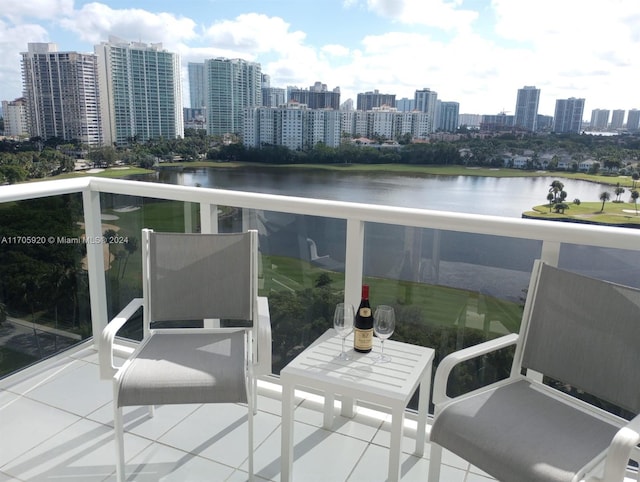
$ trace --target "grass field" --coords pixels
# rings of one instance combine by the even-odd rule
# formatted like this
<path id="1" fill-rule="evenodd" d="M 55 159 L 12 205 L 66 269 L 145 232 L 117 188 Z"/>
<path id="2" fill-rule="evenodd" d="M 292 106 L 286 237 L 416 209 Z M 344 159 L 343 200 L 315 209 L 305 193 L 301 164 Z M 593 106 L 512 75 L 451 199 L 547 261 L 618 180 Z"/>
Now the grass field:
<path id="1" fill-rule="evenodd" d="M 623 224 L 628 225 L 640 226 L 640 207 L 633 203 L 625 202 L 605 202 L 603 211 L 603 205 L 601 201 L 599 202 L 583 202 L 579 204 L 567 203 L 569 207 L 563 214 L 551 212 L 548 204 L 536 206 L 530 211 L 524 213 L 526 216 L 538 219 L 563 220 L 563 219 L 602 224 L 617 225 Z"/>

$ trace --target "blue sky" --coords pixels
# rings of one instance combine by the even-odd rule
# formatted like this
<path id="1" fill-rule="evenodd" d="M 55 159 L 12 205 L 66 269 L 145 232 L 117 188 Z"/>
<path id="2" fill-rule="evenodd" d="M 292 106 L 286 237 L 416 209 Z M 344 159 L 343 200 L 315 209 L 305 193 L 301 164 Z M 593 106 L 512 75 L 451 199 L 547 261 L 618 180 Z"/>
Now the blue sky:
<path id="1" fill-rule="evenodd" d="M 540 113 L 551 115 L 557 98 L 585 97 L 585 119 L 593 108 L 622 109 L 639 108 L 640 52 L 640 0 L 346 0 L 107 0 L 92 2 L 76 0 L 4 0 L 0 16 L 0 100 L 8 100 L 21 96 L 20 52 L 26 50 L 27 42 L 55 42 L 60 50 L 93 51 L 93 46 L 113 34 L 127 40 L 162 42 L 165 48 L 179 53 L 182 59 L 185 106 L 188 102 L 186 63 L 221 56 L 261 62 L 263 72 L 271 75 L 273 86 L 308 86 L 319 80 L 332 88 L 340 86 L 343 101 L 361 92 L 375 89 L 401 97 L 412 97 L 416 89 L 427 87 L 437 92 L 440 100 L 460 102 L 460 113 L 493 113 L 514 110 L 517 89 L 529 84 L 541 88 Z"/>

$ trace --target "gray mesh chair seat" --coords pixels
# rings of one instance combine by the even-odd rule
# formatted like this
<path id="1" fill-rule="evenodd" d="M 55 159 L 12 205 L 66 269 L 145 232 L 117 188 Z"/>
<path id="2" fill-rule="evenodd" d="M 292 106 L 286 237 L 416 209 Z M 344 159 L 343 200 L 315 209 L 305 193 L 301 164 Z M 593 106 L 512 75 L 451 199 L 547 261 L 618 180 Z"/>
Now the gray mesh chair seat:
<path id="1" fill-rule="evenodd" d="M 503 482 L 580 482 L 623 482 L 630 459 L 639 459 L 636 447 L 640 440 L 640 290 L 579 275 L 537 261 L 533 268 L 519 334 L 511 334 L 452 353 L 441 361 L 435 375 L 433 398 L 435 413 L 431 434 L 430 482 L 438 481 L 443 446 Z M 452 399 L 447 396 L 447 382 L 452 369 L 461 363 L 512 345 L 516 346 L 510 378 Z M 546 377 L 606 403 L 593 404 L 575 398 L 544 382 Z M 616 407 L 634 416 L 630 421 L 601 407 Z"/>
<path id="2" fill-rule="evenodd" d="M 149 339 L 128 366 L 121 379 L 119 386 L 118 406 L 154 405 L 196 403 L 214 403 L 247 402 L 244 371 L 245 365 L 245 335 L 242 330 L 230 333 L 207 333 L 156 334 Z M 167 358 L 167 353 L 173 354 Z"/>
<path id="3" fill-rule="evenodd" d="M 545 481 L 570 482 L 578 471 L 607 448 L 620 427 L 584 413 L 561 401 L 539 391 L 526 380 L 519 380 L 452 403 L 434 422 L 431 432 L 431 441 L 451 450 L 472 464 L 477 466 L 502 481 L 535 482 Z"/>
<path id="4" fill-rule="evenodd" d="M 133 300 L 103 330 L 99 342 L 102 378 L 112 378 L 114 393 L 114 424 L 116 448 L 116 475 L 119 482 L 125 479 L 124 429 L 122 407 L 136 405 L 149 406 L 151 416 L 155 405 L 205 403 L 247 403 L 248 453 L 249 479 L 253 480 L 253 416 L 255 412 L 257 376 L 271 373 L 271 332 L 267 299 L 258 297 L 257 289 L 258 259 L 257 232 L 222 234 L 155 233 L 150 230 L 143 230 L 142 257 L 143 298 Z M 144 339 L 122 366 L 115 366 L 113 354 L 115 334 L 141 306 L 143 310 Z M 215 320 L 225 320 L 225 327 L 213 327 Z M 200 328 L 180 327 L 187 320 L 189 326 L 204 326 Z"/>

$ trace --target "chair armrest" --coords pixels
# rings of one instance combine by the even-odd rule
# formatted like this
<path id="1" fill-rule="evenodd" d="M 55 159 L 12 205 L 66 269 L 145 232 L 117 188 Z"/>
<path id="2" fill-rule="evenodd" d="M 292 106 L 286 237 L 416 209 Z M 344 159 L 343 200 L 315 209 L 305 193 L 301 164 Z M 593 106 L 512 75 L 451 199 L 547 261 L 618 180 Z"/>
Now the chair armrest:
<path id="1" fill-rule="evenodd" d="M 102 332 L 99 339 L 99 349 L 100 371 L 102 379 L 111 379 L 119 368 L 115 366 L 113 356 L 113 345 L 116 334 L 138 309 L 143 306 L 143 298 L 135 298 L 109 322 Z"/>
<path id="2" fill-rule="evenodd" d="M 439 363 L 434 380 L 433 396 L 432 399 L 435 406 L 451 398 L 446 395 L 447 383 L 451 372 L 454 367 L 460 363 L 497 350 L 516 344 L 519 338 L 519 334 L 510 334 L 481 343 L 452 353 L 448 355 Z"/>
<path id="3" fill-rule="evenodd" d="M 588 481 L 615 482 L 624 482 L 626 471 L 631 452 L 640 442 L 640 415 L 636 415 L 631 421 L 617 432 L 608 448 L 605 459 L 603 475 L 601 479 L 592 478 Z"/>
<path id="4" fill-rule="evenodd" d="M 258 309 L 257 346 L 257 359 L 255 360 L 255 376 L 263 376 L 272 374 L 272 338 L 270 317 L 268 301 L 267 297 L 258 297 L 258 301 L 257 305 Z"/>

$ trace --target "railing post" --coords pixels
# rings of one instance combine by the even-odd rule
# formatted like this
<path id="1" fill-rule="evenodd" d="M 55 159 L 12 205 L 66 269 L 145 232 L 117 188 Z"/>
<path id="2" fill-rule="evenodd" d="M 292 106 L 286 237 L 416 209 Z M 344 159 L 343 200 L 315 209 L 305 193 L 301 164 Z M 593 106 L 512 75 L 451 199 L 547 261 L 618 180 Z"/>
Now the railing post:
<path id="1" fill-rule="evenodd" d="M 87 252 L 87 264 L 92 325 L 92 332 L 94 336 L 94 347 L 98 349 L 99 335 L 106 326 L 108 322 L 107 298 L 106 289 L 104 255 L 104 249 L 105 245 L 102 241 L 102 229 L 100 199 L 100 192 L 94 191 L 90 187 L 83 191 L 83 204 L 85 228 L 85 237 Z"/>
<path id="2" fill-rule="evenodd" d="M 193 233 L 193 223 L 192 208 L 191 203 L 187 201 L 183 201 L 184 221 L 184 233 Z"/>
<path id="3" fill-rule="evenodd" d="M 214 234 L 218 233 L 218 209 L 217 205 L 206 203 L 200 203 L 200 211 L 201 229 L 201 233 L 206 234 Z"/>
<path id="4" fill-rule="evenodd" d="M 364 242 L 364 221 L 357 219 L 347 219 L 346 242 L 345 271 L 345 290 L 344 301 L 351 304 L 357 309 L 360 301 L 363 278 Z"/>
<path id="5" fill-rule="evenodd" d="M 561 243 L 559 242 L 549 241 L 545 240 L 542 244 L 541 255 L 541 260 L 550 265 L 557 267 L 558 265 L 560 253 Z"/>

